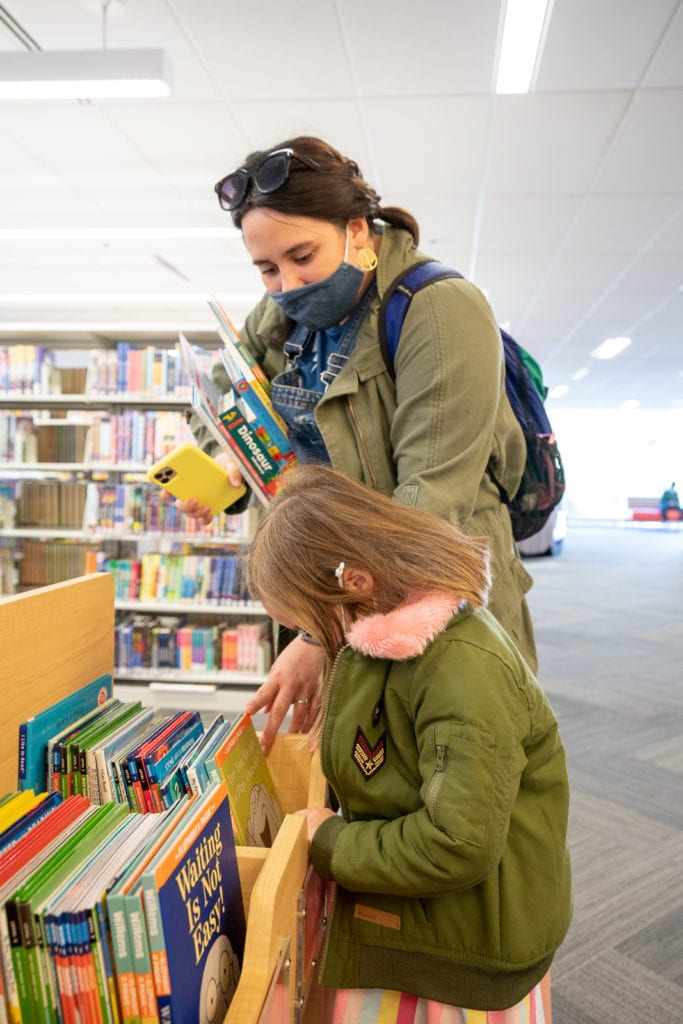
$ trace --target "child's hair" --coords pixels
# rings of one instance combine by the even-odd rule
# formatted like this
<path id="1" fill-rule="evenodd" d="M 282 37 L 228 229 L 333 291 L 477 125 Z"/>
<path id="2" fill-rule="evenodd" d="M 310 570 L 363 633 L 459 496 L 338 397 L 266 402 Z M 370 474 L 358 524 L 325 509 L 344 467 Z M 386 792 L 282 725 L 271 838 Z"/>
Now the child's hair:
<path id="1" fill-rule="evenodd" d="M 444 591 L 475 608 L 485 605 L 490 583 L 487 538 L 468 536 L 435 515 L 400 504 L 331 468 L 309 465 L 290 470 L 257 531 L 248 555 L 247 576 L 251 596 L 264 601 L 274 617 L 285 625 L 303 629 L 320 642 L 329 658 L 334 656 L 339 643 L 339 607 L 345 604 L 351 617 L 394 609 L 414 591 Z M 363 603 L 356 594 L 341 589 L 335 572 L 341 563 L 371 573 L 375 586 L 372 603 Z"/>

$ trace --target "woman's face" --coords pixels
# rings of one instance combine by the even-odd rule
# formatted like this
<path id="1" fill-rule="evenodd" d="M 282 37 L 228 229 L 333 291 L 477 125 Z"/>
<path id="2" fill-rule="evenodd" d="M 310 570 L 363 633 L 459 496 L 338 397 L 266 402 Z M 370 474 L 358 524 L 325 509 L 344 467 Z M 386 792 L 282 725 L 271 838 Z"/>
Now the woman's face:
<path id="1" fill-rule="evenodd" d="M 287 291 L 322 280 L 334 272 L 343 260 L 346 249 L 346 232 L 336 224 L 320 219 L 286 214 L 267 208 L 253 208 L 242 218 L 242 231 L 246 247 L 269 292 Z M 357 265 L 357 252 L 368 243 L 369 233 L 366 221 L 361 217 L 348 222 L 348 262 Z"/>

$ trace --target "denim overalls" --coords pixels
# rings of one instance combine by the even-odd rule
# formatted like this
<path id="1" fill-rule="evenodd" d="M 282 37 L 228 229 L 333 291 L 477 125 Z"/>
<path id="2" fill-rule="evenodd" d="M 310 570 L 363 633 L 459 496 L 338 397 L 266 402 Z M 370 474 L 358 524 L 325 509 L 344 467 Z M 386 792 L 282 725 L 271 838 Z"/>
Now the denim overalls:
<path id="1" fill-rule="evenodd" d="M 287 425 L 289 441 L 299 463 L 330 463 L 330 459 L 315 417 L 315 408 L 327 389 L 344 365 L 353 351 L 359 326 L 369 307 L 376 292 L 376 285 L 373 281 L 352 311 L 343 327 L 329 330 L 340 330 L 336 350 L 328 355 L 326 367 L 316 379 L 310 372 L 310 364 L 314 357 L 313 342 L 315 331 L 299 324 L 283 348 L 288 360 L 287 369 L 271 380 L 271 400 L 275 409 Z M 302 367 L 309 380 L 310 387 L 302 387 Z"/>

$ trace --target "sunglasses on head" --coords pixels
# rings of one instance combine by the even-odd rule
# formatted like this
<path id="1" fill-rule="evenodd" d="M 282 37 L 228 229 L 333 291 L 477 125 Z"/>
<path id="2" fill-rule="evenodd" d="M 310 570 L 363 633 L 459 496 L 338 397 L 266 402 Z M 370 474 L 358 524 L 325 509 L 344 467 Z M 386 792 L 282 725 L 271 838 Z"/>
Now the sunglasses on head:
<path id="1" fill-rule="evenodd" d="M 297 154 L 290 147 L 271 152 L 261 161 L 252 173 L 243 167 L 227 175 L 214 186 L 221 207 L 229 212 L 235 209 L 243 202 L 252 181 L 258 191 L 264 194 L 275 192 L 284 185 L 288 178 L 292 160 L 296 160 L 317 172 L 321 170 L 318 164 L 310 158 Z"/>

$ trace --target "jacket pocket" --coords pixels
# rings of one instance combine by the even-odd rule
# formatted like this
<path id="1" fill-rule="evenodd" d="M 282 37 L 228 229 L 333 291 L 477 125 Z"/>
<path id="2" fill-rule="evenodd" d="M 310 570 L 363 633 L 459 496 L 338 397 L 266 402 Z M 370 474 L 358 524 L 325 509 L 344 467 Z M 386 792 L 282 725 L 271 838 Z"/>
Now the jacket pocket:
<path id="1" fill-rule="evenodd" d="M 435 724 L 434 731 L 433 771 L 424 793 L 424 802 L 433 823 L 453 840 L 458 840 L 481 847 L 486 843 L 493 806 L 496 762 L 496 738 L 492 732 L 470 723 L 452 722 Z"/>

